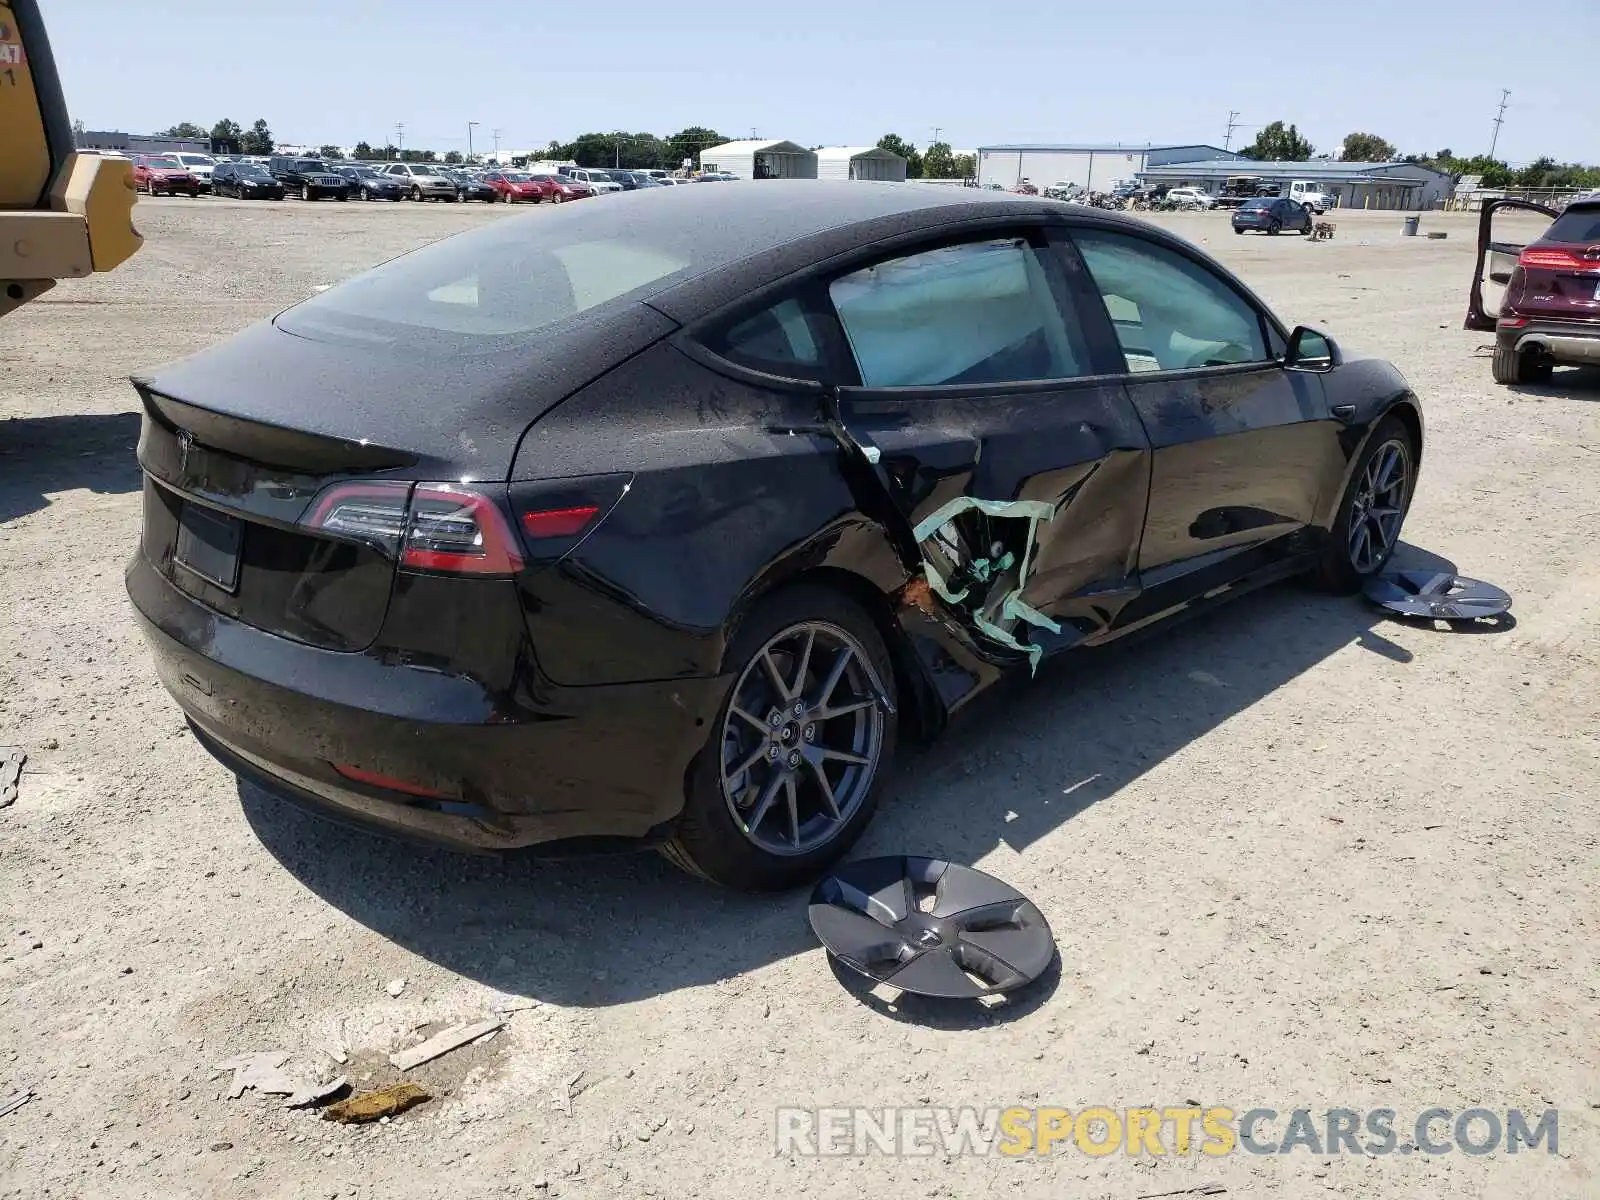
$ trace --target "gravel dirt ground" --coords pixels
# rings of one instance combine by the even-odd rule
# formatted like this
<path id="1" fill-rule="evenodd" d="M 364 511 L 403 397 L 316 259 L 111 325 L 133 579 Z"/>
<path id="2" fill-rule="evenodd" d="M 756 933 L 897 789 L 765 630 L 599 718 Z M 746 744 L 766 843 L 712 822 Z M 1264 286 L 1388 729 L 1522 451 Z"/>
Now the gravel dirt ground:
<path id="1" fill-rule="evenodd" d="M 0 1191 L 7 1195 L 299 1197 L 1143 1196 L 1219 1186 L 1227 1196 L 1574 1197 L 1600 1195 L 1599 790 L 1600 376 L 1561 371 L 1551 387 L 1494 387 L 1482 335 L 1461 331 L 1475 217 L 1427 216 L 1449 239 L 1401 238 L 1399 214 L 1340 213 L 1334 241 L 1231 236 L 1221 213 L 1162 218 L 1233 266 L 1285 316 L 1397 363 L 1426 401 L 1429 440 L 1403 554 L 1493 580 L 1516 595 L 1514 629 L 1457 635 L 1388 621 L 1363 603 L 1284 584 L 1137 646 L 1076 658 L 900 766 L 861 852 L 927 852 L 992 870 L 1032 897 L 1052 921 L 1062 965 L 1033 995 L 994 1011 L 892 1005 L 842 989 L 805 925 L 804 894 L 754 899 L 704 887 L 650 855 L 552 863 L 455 858 L 328 827 L 238 784 L 199 748 L 153 674 L 124 597 L 121 571 L 139 536 L 133 371 L 197 350 L 327 284 L 423 242 L 507 215 L 503 207 L 143 201 L 144 250 L 116 274 L 64 285 L 0 323 L 0 741 L 28 751 L 18 801 L 0 812 L 0 1096 L 29 1087 L 37 1098 L 0 1119 Z M 794 1158 L 773 1152 L 776 1106 L 1176 1106 L 1192 1101 L 1229 1107 L 1395 1109 L 1403 1151 L 1414 1115 L 1430 1107 L 1559 1110 L 1559 1153 L 1091 1155 Z M 331 1049 L 360 1087 L 396 1079 L 384 1056 L 443 1023 L 483 1016 L 506 994 L 534 998 L 494 1037 L 411 1072 L 436 1098 L 386 1125 L 339 1127 L 253 1092 L 231 1100 L 215 1062 L 280 1048 L 301 1071 L 332 1070 Z"/>

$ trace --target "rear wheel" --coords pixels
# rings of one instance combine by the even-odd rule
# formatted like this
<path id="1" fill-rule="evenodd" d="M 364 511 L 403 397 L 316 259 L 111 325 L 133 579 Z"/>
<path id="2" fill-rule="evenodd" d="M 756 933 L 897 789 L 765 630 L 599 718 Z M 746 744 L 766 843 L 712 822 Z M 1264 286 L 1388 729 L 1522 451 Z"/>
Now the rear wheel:
<path id="1" fill-rule="evenodd" d="M 1344 593 L 1354 591 L 1386 565 L 1398 542 L 1414 488 L 1417 451 L 1409 430 L 1397 417 L 1385 417 L 1373 432 L 1353 472 L 1316 574 L 1320 583 L 1329 590 Z"/>
<path id="2" fill-rule="evenodd" d="M 1494 381 L 1501 384 L 1519 384 L 1548 381 L 1552 377 L 1554 364 L 1547 358 L 1530 351 L 1520 352 L 1513 348 L 1502 348 L 1497 346 L 1493 355 L 1491 368 Z"/>
<path id="3" fill-rule="evenodd" d="M 1269 235 L 1274 236 L 1278 235 L 1282 229 L 1281 221 L 1274 217 L 1269 223 L 1266 231 Z"/>
<path id="4" fill-rule="evenodd" d="M 753 890 L 774 890 L 796 886 L 813 878 L 847 851 L 872 817 L 879 780 L 893 758 L 897 728 L 892 665 L 875 625 L 857 605 L 829 588 L 805 585 L 779 593 L 746 618 L 726 658 L 736 681 L 720 711 L 711 736 L 689 772 L 684 810 L 664 854 L 678 866 L 725 886 Z"/>

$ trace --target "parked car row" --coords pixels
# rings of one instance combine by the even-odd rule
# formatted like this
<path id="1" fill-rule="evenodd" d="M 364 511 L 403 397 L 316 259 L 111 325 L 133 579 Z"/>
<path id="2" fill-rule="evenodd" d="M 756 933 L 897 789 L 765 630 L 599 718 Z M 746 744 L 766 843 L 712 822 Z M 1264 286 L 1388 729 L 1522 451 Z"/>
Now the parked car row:
<path id="1" fill-rule="evenodd" d="M 664 171 L 590 168 L 563 165 L 550 172 L 412 162 L 342 162 L 312 156 L 276 155 L 263 158 L 214 159 L 206 154 L 176 153 L 133 157 L 136 187 L 145 194 L 199 196 L 203 191 L 234 198 L 280 200 L 290 195 L 309 202 L 316 199 L 467 202 L 562 202 L 601 195 L 694 182 L 734 181 L 735 175 L 711 172 L 690 179 L 676 177 Z"/>

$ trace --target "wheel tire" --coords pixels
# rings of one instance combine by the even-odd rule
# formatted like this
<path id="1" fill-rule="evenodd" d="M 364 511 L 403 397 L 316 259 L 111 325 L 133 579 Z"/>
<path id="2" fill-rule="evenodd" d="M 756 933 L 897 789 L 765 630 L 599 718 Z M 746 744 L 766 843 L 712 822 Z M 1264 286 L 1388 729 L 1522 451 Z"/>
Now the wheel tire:
<path id="1" fill-rule="evenodd" d="M 1324 589 L 1341 595 L 1356 591 L 1370 577 L 1382 571 L 1398 542 L 1415 488 L 1417 452 L 1410 430 L 1397 417 L 1389 416 L 1380 421 L 1372 433 L 1353 470 L 1322 557 L 1315 570 L 1316 581 Z M 1349 550 L 1350 522 L 1367 467 L 1385 446 L 1396 441 L 1401 442 L 1405 448 L 1407 473 L 1399 523 L 1392 543 L 1377 562 L 1365 571 L 1358 571 L 1352 562 Z"/>
<path id="2" fill-rule="evenodd" d="M 1245 231 L 1243 228 L 1236 227 L 1233 231 L 1236 235 L 1242 236 Z"/>
<path id="3" fill-rule="evenodd" d="M 1281 222 L 1275 218 L 1270 221 L 1266 231 L 1269 236 L 1277 236 L 1280 232 L 1282 227 Z"/>
<path id="4" fill-rule="evenodd" d="M 1510 385 L 1549 381 L 1552 376 L 1554 364 L 1530 352 L 1519 352 L 1513 348 L 1502 348 L 1497 346 L 1494 352 L 1491 366 L 1493 378 L 1496 383 Z"/>
<path id="5" fill-rule="evenodd" d="M 422 202 L 423 198 L 420 187 L 413 185 L 410 194 L 410 199 L 414 202 Z"/>
<path id="6" fill-rule="evenodd" d="M 559 191 L 552 193 L 550 198 L 552 203 L 559 204 L 564 203 L 564 196 Z"/>
<path id="7" fill-rule="evenodd" d="M 300 197 L 303 202 L 309 202 L 313 199 L 311 186 L 307 184 L 303 184 L 301 188 Z"/>
<path id="8" fill-rule="evenodd" d="M 372 199 L 370 188 L 362 187 L 359 194 L 361 200 L 365 202 Z"/>
<path id="9" fill-rule="evenodd" d="M 892 703 L 895 693 L 893 666 L 875 624 L 856 604 L 832 588 L 804 584 L 782 591 L 760 605 L 743 620 L 727 652 L 725 667 L 735 681 L 719 709 L 705 745 L 688 772 L 684 807 L 672 839 L 661 848 L 663 855 L 682 869 L 723 886 L 752 891 L 783 890 L 810 881 L 849 850 L 871 819 L 883 778 L 893 762 L 898 720 L 894 711 L 882 713 L 882 741 L 876 769 L 860 804 L 827 841 L 803 854 L 788 857 L 772 854 L 748 840 L 735 823 L 721 786 L 723 726 L 747 668 L 769 641 L 788 628 L 807 622 L 826 622 L 847 634 L 861 647 Z"/>

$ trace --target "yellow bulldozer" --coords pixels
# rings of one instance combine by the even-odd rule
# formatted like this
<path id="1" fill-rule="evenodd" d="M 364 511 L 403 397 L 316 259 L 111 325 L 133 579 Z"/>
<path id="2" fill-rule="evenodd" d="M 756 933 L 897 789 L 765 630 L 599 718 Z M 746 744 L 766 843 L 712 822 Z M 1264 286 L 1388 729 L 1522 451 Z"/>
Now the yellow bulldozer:
<path id="1" fill-rule="evenodd" d="M 77 152 L 63 94 L 37 0 L 0 0 L 0 317 L 53 287 L 57 280 L 112 270 L 133 255 L 143 242 L 131 219 L 136 195 L 130 160 Z"/>

